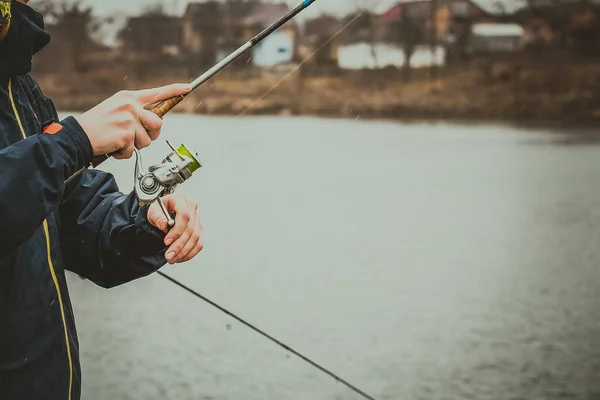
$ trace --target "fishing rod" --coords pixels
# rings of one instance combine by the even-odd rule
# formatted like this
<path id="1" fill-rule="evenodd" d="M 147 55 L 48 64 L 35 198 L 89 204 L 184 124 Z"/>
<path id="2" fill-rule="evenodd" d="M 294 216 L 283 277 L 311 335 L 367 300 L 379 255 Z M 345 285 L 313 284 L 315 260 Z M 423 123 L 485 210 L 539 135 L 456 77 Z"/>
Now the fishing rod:
<path id="1" fill-rule="evenodd" d="M 162 101 L 155 105 L 150 111 L 162 118 L 171 110 L 185 99 L 186 96 L 227 67 L 232 62 L 259 43 L 316 1 L 317 0 L 303 0 L 300 4 L 245 43 L 211 68 L 195 80 L 191 82 L 192 90 L 186 94 L 177 96 Z M 94 157 L 92 162 L 92 166 L 96 167 L 111 157 L 111 154 Z"/>
<path id="2" fill-rule="evenodd" d="M 173 193 L 177 185 L 181 184 L 191 177 L 193 173 L 201 167 L 197 154 L 182 143 L 177 149 L 167 142 L 172 151 L 161 163 L 150 167 L 146 173 L 143 169 L 140 151 L 135 147 L 136 161 L 134 171 L 134 190 L 140 204 L 149 204 L 155 201 L 159 203 L 163 212 L 167 218 L 169 226 L 174 226 L 174 221 L 161 200 L 162 196 Z M 157 274 L 240 322 L 269 340 L 300 358 L 368 400 L 375 400 L 374 398 L 334 373 L 263 331 L 180 282 L 164 273 L 157 270 Z M 299 5 L 234 51 L 191 83 L 192 91 L 213 77 L 248 50 L 255 46 L 317 0 L 304 0 Z M 187 94 L 164 100 L 152 107 L 151 111 L 162 119 L 166 114 L 185 99 Z M 96 167 L 111 157 L 110 154 L 93 158 L 92 165 Z"/>
<path id="3" fill-rule="evenodd" d="M 201 167 L 197 153 L 183 144 L 176 149 L 167 142 L 172 151 L 161 163 L 151 166 L 146 173 L 142 166 L 142 155 L 138 149 L 134 148 L 136 159 L 134 170 L 134 189 L 139 205 L 149 204 L 157 200 L 170 226 L 174 226 L 174 221 L 161 199 L 162 196 L 173 193 L 177 185 L 182 183 L 189 179 L 194 171 Z M 186 94 L 173 97 L 162 101 L 153 106 L 150 110 L 162 119 L 166 114 L 184 100 L 187 95 L 212 78 L 247 51 L 254 47 L 278 29 L 316 1 L 317 0 L 303 0 L 300 4 L 256 35 L 196 79 L 191 82 L 192 90 Z M 94 157 L 90 165 L 96 167 L 112 157 L 113 153 Z M 65 185 L 77 178 L 88 167 L 84 167 L 66 180 Z"/>

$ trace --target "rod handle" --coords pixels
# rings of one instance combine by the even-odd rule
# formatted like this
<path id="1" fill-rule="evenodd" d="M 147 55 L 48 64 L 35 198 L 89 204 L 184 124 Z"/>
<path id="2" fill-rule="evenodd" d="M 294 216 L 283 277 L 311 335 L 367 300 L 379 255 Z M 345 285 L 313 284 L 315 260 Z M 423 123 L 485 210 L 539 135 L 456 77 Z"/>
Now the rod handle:
<path id="1" fill-rule="evenodd" d="M 167 113 L 184 100 L 185 96 L 184 95 L 180 95 L 175 97 L 161 101 L 152 108 L 151 111 L 162 119 Z"/>

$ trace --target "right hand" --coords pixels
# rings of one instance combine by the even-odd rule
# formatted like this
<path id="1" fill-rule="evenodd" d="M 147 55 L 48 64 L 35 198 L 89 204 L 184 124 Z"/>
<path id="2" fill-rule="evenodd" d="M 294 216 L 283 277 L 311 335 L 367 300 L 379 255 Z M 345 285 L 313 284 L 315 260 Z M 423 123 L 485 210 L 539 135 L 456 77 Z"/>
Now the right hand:
<path id="1" fill-rule="evenodd" d="M 150 111 L 145 109 L 145 107 L 173 97 L 189 93 L 192 88 L 190 84 L 175 84 L 158 88 L 136 91 L 123 91 L 119 92 L 77 118 L 79 123 L 87 134 L 93 149 L 94 156 L 110 154 L 117 159 L 127 159 L 133 155 L 134 146 L 140 149 L 146 147 L 159 136 L 162 126 L 162 119 Z"/>

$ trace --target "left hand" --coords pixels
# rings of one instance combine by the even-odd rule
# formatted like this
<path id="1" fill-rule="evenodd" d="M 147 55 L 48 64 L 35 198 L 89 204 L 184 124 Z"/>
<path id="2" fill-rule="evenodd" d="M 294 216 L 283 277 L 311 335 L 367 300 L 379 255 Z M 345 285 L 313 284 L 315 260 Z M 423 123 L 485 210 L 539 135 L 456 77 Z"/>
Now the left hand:
<path id="1" fill-rule="evenodd" d="M 166 259 L 169 264 L 173 264 L 186 262 L 192 259 L 203 249 L 202 228 L 197 210 L 199 206 L 182 194 L 173 194 L 162 197 L 163 202 L 170 213 L 175 212 L 175 225 L 169 230 L 167 220 L 159 204 L 155 201 L 149 206 L 147 216 L 150 223 L 167 234 L 164 240 L 165 245 L 170 246 L 166 252 Z"/>

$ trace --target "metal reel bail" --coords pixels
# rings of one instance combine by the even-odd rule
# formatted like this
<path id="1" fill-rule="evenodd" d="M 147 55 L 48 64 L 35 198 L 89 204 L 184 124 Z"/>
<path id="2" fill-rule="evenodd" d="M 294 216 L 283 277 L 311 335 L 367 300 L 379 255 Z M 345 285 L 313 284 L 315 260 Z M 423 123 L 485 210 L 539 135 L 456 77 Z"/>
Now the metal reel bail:
<path id="1" fill-rule="evenodd" d="M 174 220 L 168 212 L 160 197 L 173 193 L 177 185 L 181 184 L 190 178 L 196 170 L 202 167 L 197 153 L 182 143 L 176 150 L 167 140 L 168 145 L 172 151 L 165 157 L 161 163 L 149 167 L 147 173 L 142 166 L 142 157 L 139 150 L 135 148 L 136 159 L 134 177 L 134 185 L 136 196 L 140 205 L 149 204 L 157 200 L 171 228 L 174 224 Z"/>

